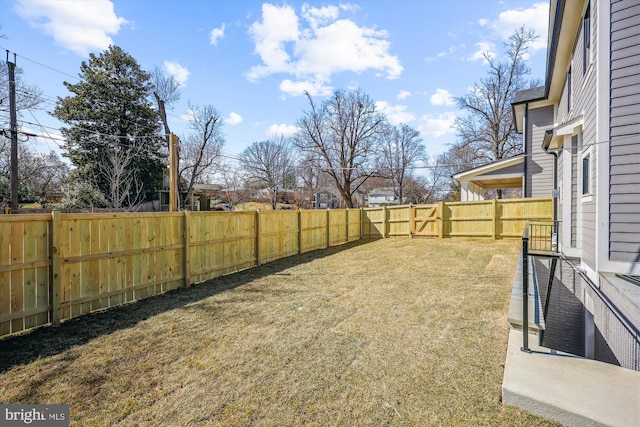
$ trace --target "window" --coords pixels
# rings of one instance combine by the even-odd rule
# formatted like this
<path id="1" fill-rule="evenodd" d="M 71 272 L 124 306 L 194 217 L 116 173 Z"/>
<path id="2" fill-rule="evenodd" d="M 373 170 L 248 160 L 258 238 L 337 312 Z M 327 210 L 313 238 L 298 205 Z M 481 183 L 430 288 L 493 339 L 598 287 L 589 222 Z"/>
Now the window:
<path id="1" fill-rule="evenodd" d="M 588 65 L 590 64 L 590 49 L 591 37 L 590 14 L 590 5 L 588 5 L 583 19 L 583 74 L 586 73 Z"/>
<path id="2" fill-rule="evenodd" d="M 582 189 L 581 194 L 586 195 L 590 194 L 590 155 L 588 154 L 582 158 Z"/>

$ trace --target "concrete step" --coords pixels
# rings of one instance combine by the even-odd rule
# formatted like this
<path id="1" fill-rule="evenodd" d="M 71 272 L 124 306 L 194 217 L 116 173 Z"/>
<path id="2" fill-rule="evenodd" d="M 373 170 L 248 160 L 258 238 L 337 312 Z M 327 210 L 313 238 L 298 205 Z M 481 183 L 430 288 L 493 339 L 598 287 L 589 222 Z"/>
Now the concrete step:
<path id="1" fill-rule="evenodd" d="M 522 330 L 510 328 L 509 340 L 502 387 L 502 398 L 503 404 L 520 408 L 532 413 L 560 422 L 564 425 L 585 427 L 600 426 L 640 427 L 640 372 L 559 352 L 536 345 L 537 341 L 534 334 L 530 334 L 529 340 L 531 353 L 521 351 L 522 341 Z"/>

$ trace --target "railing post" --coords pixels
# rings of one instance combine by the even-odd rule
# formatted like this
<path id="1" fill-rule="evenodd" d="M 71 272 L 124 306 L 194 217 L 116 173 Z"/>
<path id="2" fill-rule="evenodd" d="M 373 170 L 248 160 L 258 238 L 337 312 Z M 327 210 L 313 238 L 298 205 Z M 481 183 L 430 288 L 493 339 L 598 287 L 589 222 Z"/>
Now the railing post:
<path id="1" fill-rule="evenodd" d="M 523 255 L 522 264 L 522 297 L 523 303 L 522 307 L 523 319 L 522 325 L 523 335 L 523 345 L 521 350 L 525 352 L 531 352 L 528 346 L 528 322 L 529 318 L 528 311 L 528 240 L 529 240 L 526 228 L 522 240 L 522 257 Z"/>
<path id="2" fill-rule="evenodd" d="M 50 291 L 51 309 L 51 321 L 53 325 L 59 325 L 61 320 L 61 305 L 62 291 L 60 242 L 61 226 L 61 212 L 58 210 L 52 210 L 52 216 L 51 239 L 51 246 L 50 250 L 52 263 Z"/>

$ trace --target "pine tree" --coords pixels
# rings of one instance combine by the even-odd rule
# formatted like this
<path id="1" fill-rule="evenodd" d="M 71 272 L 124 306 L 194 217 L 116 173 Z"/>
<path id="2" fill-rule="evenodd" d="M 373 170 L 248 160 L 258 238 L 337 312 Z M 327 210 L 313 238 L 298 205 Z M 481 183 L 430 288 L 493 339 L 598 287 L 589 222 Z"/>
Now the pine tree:
<path id="1" fill-rule="evenodd" d="M 152 87 L 149 74 L 142 70 L 135 59 L 118 47 L 113 45 L 97 56 L 91 53 L 88 61 L 81 64 L 78 83 L 63 82 L 72 95 L 58 99 L 53 115 L 69 126 L 61 130 L 67 141 L 64 147 L 66 156 L 76 168 L 74 174 L 78 182 L 90 183 L 106 197 L 112 208 L 129 207 L 138 201 L 155 199 L 161 182 L 166 156 L 163 152 L 163 141 L 158 114 L 149 102 Z M 128 159 L 127 165 L 116 165 L 126 169 L 129 182 L 113 182 L 113 174 L 107 173 L 105 165 L 112 165 L 114 159 Z M 121 193 L 123 189 L 130 194 L 125 199 L 111 200 L 110 194 Z"/>

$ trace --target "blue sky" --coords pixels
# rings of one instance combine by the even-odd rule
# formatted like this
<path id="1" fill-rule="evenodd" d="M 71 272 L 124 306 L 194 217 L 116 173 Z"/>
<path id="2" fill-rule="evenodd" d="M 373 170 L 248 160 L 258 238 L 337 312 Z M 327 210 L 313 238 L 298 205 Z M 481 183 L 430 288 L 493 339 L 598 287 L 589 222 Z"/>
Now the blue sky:
<path id="1" fill-rule="evenodd" d="M 392 122 L 408 124 L 421 132 L 428 154 L 436 156 L 456 140 L 451 124 L 462 112 L 456 109 L 453 98 L 465 94 L 487 71 L 481 52 L 503 57 L 503 44 L 517 27 L 524 25 L 535 30 L 540 37 L 530 48 L 528 59 L 533 78 L 544 79 L 548 10 L 548 1 L 440 0 L 376 0 L 345 2 L 309 2 L 130 0 L 122 1 L 0 0 L 1 48 L 15 53 L 25 81 L 41 87 L 47 100 L 42 109 L 23 112 L 24 127 L 35 133 L 59 137 L 60 124 L 45 112 L 52 110 L 56 97 L 69 95 L 62 81 L 76 82 L 81 62 L 92 52 L 99 53 L 110 44 L 118 45 L 134 57 L 145 70 L 152 70 L 156 66 L 173 75 L 181 84 L 181 100 L 169 114 L 171 129 L 179 135 L 186 131 L 187 103 L 215 106 L 225 119 L 225 154 L 235 156 L 253 142 L 278 134 L 290 135 L 308 102 L 302 94 L 307 89 L 318 103 L 334 90 L 360 88 L 374 99 Z M 40 151 L 55 149 L 57 140 L 43 138 L 29 142 Z"/>

